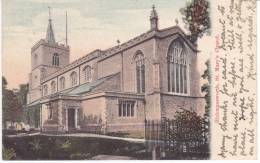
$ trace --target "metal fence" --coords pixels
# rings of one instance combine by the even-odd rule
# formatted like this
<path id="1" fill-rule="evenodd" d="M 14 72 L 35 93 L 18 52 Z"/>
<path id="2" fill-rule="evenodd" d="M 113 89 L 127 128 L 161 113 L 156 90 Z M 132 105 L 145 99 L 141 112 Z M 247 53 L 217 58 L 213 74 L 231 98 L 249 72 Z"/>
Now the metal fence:
<path id="1" fill-rule="evenodd" d="M 145 129 L 146 149 L 147 155 L 153 159 L 208 159 L 209 155 L 209 140 L 208 136 L 209 136 L 207 128 L 204 119 L 200 118 L 189 117 L 185 119 L 177 119 L 169 120 L 171 119 L 162 118 L 162 120 L 145 120 Z"/>

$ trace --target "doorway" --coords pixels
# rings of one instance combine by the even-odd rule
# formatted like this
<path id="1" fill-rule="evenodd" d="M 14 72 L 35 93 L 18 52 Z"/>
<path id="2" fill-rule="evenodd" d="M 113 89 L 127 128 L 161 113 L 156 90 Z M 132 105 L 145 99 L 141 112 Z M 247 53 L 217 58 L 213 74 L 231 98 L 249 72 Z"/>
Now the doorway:
<path id="1" fill-rule="evenodd" d="M 71 130 L 75 129 L 76 128 L 75 123 L 75 109 L 68 109 L 68 129 Z"/>

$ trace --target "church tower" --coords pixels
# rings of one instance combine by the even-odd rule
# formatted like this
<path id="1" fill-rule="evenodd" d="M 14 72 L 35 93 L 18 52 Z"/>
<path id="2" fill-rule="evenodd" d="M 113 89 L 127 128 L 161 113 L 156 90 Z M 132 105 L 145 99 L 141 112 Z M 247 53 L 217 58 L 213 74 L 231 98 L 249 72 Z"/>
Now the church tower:
<path id="1" fill-rule="evenodd" d="M 70 60 L 70 49 L 68 45 L 60 44 L 56 42 L 54 32 L 51 16 L 50 9 L 49 12 L 49 17 L 46 35 L 45 39 L 42 39 L 37 42 L 31 49 L 31 72 L 29 75 L 29 90 L 28 99 L 29 103 L 30 103 L 42 97 L 41 86 L 41 80 L 50 74 L 55 72 L 69 64 Z"/>
<path id="2" fill-rule="evenodd" d="M 155 7 L 153 4 L 151 13 L 150 18 L 151 30 L 158 30 L 158 15 L 155 9 Z"/>

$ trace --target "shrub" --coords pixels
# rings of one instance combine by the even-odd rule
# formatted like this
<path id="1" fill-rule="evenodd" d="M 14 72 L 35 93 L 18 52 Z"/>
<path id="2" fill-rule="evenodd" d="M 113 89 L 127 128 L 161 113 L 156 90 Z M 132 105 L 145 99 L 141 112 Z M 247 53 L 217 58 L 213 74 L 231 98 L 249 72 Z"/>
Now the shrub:
<path id="1" fill-rule="evenodd" d="M 3 160 L 11 160 L 15 158 L 16 156 L 15 150 L 12 148 L 3 148 L 3 154 L 2 152 Z"/>

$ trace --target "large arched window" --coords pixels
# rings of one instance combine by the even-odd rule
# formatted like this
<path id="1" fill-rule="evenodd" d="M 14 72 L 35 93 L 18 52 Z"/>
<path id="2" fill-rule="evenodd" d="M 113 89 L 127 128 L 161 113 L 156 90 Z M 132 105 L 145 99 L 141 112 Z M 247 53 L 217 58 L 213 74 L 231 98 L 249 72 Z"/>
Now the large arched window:
<path id="1" fill-rule="evenodd" d="M 56 83 L 57 82 L 53 81 L 51 83 L 51 93 L 55 93 L 56 91 Z"/>
<path id="2" fill-rule="evenodd" d="M 91 80 L 91 68 L 88 64 L 85 68 L 84 66 L 83 72 L 84 76 L 84 80 L 88 82 L 92 81 Z"/>
<path id="3" fill-rule="evenodd" d="M 55 54 L 54 52 L 52 60 L 52 65 L 57 66 L 59 66 L 59 56 L 56 52 Z"/>
<path id="4" fill-rule="evenodd" d="M 144 93 L 145 91 L 145 69 L 144 56 L 142 52 L 140 51 L 139 50 L 136 54 L 134 60 L 135 58 L 136 70 L 136 76 L 137 88 L 137 92 L 140 93 Z"/>
<path id="5" fill-rule="evenodd" d="M 46 96 L 48 93 L 48 85 L 46 84 L 44 85 L 43 86 L 43 96 Z"/>
<path id="6" fill-rule="evenodd" d="M 171 92 L 178 94 L 188 94 L 188 78 L 189 66 L 188 57 L 186 51 L 182 42 L 178 39 L 174 41 L 170 45 L 167 56 L 168 66 L 168 91 Z"/>
<path id="7" fill-rule="evenodd" d="M 71 82 L 71 86 L 75 86 L 77 83 L 77 73 L 76 72 L 72 72 L 70 76 Z"/>
<path id="8" fill-rule="evenodd" d="M 62 77 L 58 80 L 60 80 L 59 84 L 60 86 L 60 90 L 66 89 L 65 88 L 65 79 L 66 78 Z"/>

